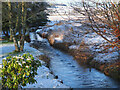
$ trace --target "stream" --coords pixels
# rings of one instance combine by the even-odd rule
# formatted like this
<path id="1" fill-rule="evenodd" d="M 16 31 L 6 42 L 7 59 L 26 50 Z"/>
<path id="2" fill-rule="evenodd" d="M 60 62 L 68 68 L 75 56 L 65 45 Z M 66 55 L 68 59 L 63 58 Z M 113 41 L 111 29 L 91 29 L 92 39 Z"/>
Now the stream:
<path id="1" fill-rule="evenodd" d="M 93 68 L 90 69 L 90 68 L 85 67 L 78 64 L 76 60 L 72 59 L 74 58 L 68 54 L 61 51 L 53 48 L 53 47 L 50 46 L 48 42 L 41 42 L 39 45 L 39 46 L 38 50 L 40 51 L 49 57 L 50 57 L 50 69 L 54 74 L 58 76 L 58 79 L 62 80 L 64 84 L 71 87 L 72 88 L 120 88 L 120 83 L 109 77 L 105 75 L 97 70 Z"/>
<path id="2" fill-rule="evenodd" d="M 50 57 L 51 61 L 50 62 L 50 68 L 53 73 L 58 76 L 59 79 L 63 80 L 63 83 L 66 85 L 71 87 L 72 88 L 118 88 L 120 85 L 117 81 L 115 81 L 111 78 L 107 76 L 106 76 L 102 73 L 92 68 L 90 69 L 79 65 L 76 61 L 76 60 L 73 59 L 73 57 L 65 53 L 60 51 L 53 48 L 48 45 L 48 46 L 43 45 L 43 48 L 42 46 L 38 49 L 42 52 L 49 57 Z"/>

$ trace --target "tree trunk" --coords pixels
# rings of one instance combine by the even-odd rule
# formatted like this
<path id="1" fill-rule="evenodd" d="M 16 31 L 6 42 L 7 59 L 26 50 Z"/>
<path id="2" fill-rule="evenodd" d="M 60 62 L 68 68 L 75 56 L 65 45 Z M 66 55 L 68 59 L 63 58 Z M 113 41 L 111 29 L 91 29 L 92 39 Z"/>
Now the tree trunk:
<path id="1" fill-rule="evenodd" d="M 10 27 L 10 41 L 12 41 L 12 32 Z"/>
<path id="2" fill-rule="evenodd" d="M 15 8 L 18 9 L 17 15 L 16 18 L 16 22 L 15 29 L 15 33 L 19 32 L 18 31 L 19 26 L 20 22 L 19 24 L 20 18 L 20 1 L 18 4 L 18 8 L 16 3 Z"/>
<path id="3" fill-rule="evenodd" d="M 24 47 L 24 35 L 21 36 L 20 45 L 20 51 L 23 51 Z"/>
<path id="4" fill-rule="evenodd" d="M 13 34 L 13 40 L 15 47 L 15 51 L 19 52 L 20 50 L 19 46 L 18 41 L 14 35 L 14 32 L 12 32 Z"/>
<path id="5" fill-rule="evenodd" d="M 26 10 L 26 6 L 25 2 L 22 2 L 22 29 L 21 33 L 20 46 L 20 51 L 23 51 L 24 47 L 24 43 L 25 35 L 26 29 L 25 31 L 26 27 L 26 14 L 27 14 Z"/>
<path id="6" fill-rule="evenodd" d="M 12 27 L 11 16 L 12 16 L 11 9 L 11 4 L 8 0 L 9 13 L 9 23 L 10 35 L 10 40 L 12 40 Z"/>
<path id="7" fill-rule="evenodd" d="M 7 30 L 6 32 L 3 30 L 4 35 L 9 39 L 10 37 Z"/>
<path id="8" fill-rule="evenodd" d="M 9 22 L 10 34 L 10 40 L 12 40 L 13 39 L 15 47 L 15 51 L 19 51 L 19 47 L 18 42 L 15 36 L 15 34 L 12 28 L 12 24 L 11 17 L 12 16 L 11 9 L 11 4 L 12 3 L 8 2 L 9 10 Z"/>

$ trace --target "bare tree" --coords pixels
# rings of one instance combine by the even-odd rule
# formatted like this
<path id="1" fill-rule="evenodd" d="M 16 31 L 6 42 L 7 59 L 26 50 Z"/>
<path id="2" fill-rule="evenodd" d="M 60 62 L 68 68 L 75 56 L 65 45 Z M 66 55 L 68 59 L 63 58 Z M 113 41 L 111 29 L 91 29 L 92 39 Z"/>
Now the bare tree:
<path id="1" fill-rule="evenodd" d="M 89 26 L 91 26 L 92 30 L 99 35 L 105 40 L 110 43 L 110 47 L 115 47 L 120 48 L 120 1 L 117 5 L 117 3 L 107 2 L 96 2 L 93 0 L 83 0 L 82 2 L 84 9 L 83 11 L 81 8 L 77 8 L 73 6 L 71 6 L 75 9 L 74 10 L 83 15 L 88 17 L 90 23 Z M 111 41 L 108 37 L 108 35 L 110 35 L 114 37 L 115 37 L 117 38 L 113 38 Z"/>

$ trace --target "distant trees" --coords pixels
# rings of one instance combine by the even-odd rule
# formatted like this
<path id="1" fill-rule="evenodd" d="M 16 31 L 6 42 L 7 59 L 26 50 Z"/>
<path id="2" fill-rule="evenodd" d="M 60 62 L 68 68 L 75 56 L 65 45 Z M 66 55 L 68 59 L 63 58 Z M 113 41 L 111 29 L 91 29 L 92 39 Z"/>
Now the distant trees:
<path id="1" fill-rule="evenodd" d="M 26 32 L 32 27 L 38 28 L 37 27 L 45 25 L 47 21 L 47 15 L 48 15 L 45 11 L 49 5 L 45 2 L 3 2 L 2 5 L 2 31 L 5 36 L 11 40 L 13 40 L 15 47 L 15 51 L 23 51 L 24 47 L 24 43 Z M 19 44 L 18 42 L 19 40 Z"/>
<path id="2" fill-rule="evenodd" d="M 83 0 L 82 5 L 83 3 L 84 11 L 82 9 L 73 7 L 75 11 L 76 11 L 82 14 L 83 15 L 88 17 L 90 24 L 91 27 L 93 31 L 97 33 L 99 35 L 105 40 L 110 43 L 109 47 L 114 47 L 112 48 L 116 47 L 120 49 L 120 2 L 116 3 L 108 2 L 97 2 L 93 0 Z M 114 37 L 114 36 L 117 37 L 110 40 L 108 37 L 108 34 L 110 37 L 110 35 Z"/>

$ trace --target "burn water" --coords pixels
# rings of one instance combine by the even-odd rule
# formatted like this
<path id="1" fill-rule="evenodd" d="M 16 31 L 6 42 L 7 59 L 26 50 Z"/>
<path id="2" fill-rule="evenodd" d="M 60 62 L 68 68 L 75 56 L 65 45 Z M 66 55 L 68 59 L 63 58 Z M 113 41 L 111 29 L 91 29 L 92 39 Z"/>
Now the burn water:
<path id="1" fill-rule="evenodd" d="M 55 74 L 54 75 L 58 76 L 59 79 L 63 81 L 64 84 L 71 87 L 72 88 L 120 88 L 120 83 L 105 75 L 97 70 L 93 68 L 89 68 L 79 65 L 76 60 L 72 59 L 74 58 L 68 54 L 56 49 L 55 49 L 52 47 L 48 45 L 42 45 L 41 43 L 39 50 L 49 57 L 50 57 L 50 67 L 51 71 Z"/>
<path id="2" fill-rule="evenodd" d="M 68 54 L 54 48 L 50 46 L 48 42 L 42 42 L 38 44 L 38 50 L 45 54 L 46 55 L 50 58 L 50 66 L 49 66 L 51 71 L 52 71 L 54 75 L 58 76 L 58 79 L 62 80 L 64 84 L 72 88 L 120 88 L 120 82 L 116 81 L 113 79 L 105 75 L 97 70 L 93 68 L 84 67 L 83 65 L 79 65 L 76 60 L 72 59 L 74 58 Z"/>

